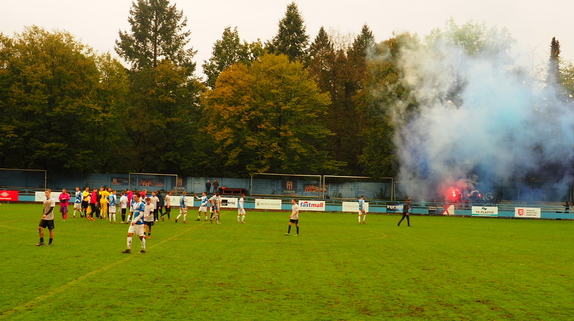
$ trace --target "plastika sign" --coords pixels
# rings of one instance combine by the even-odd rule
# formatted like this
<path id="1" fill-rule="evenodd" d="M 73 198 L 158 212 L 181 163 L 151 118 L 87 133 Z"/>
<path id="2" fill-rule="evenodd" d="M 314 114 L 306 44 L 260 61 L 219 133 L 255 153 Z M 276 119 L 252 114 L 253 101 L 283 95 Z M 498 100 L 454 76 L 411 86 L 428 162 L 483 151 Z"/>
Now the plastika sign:
<path id="1" fill-rule="evenodd" d="M 323 201 L 299 201 L 299 209 L 302 211 L 325 211 L 325 202 Z"/>
<path id="2" fill-rule="evenodd" d="M 516 207 L 515 210 L 515 217 L 520 218 L 541 218 L 541 209 L 539 208 L 534 208 Z"/>
<path id="3" fill-rule="evenodd" d="M 498 216 L 498 207 L 478 206 L 472 206 L 472 216 L 481 216 L 494 217 Z"/>

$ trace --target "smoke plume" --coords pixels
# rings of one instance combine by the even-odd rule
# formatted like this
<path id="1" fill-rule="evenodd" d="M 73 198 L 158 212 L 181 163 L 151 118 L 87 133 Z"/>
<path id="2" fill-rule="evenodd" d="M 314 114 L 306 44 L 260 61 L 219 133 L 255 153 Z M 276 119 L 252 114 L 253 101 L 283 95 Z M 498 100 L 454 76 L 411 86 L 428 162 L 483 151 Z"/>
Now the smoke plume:
<path id="1" fill-rule="evenodd" d="M 539 189 L 552 188 L 563 197 L 571 184 L 574 146 L 574 113 L 572 105 L 565 99 L 556 85 L 545 83 L 543 86 L 520 67 L 509 53 L 508 44 L 494 36 L 478 50 L 471 51 L 453 42 L 448 33 L 427 43 L 406 46 L 402 49 L 399 64 L 404 76 L 402 80 L 410 87 L 420 109 L 406 118 L 407 111 L 399 111 L 394 121 L 399 126 L 395 138 L 401 166 L 398 181 L 417 183 L 403 185 L 405 194 L 421 199 L 439 198 L 446 189 L 453 186 L 465 191 L 479 187 L 486 192 L 495 190 L 499 186 L 512 186 L 517 189 L 532 188 L 533 181 Z"/>

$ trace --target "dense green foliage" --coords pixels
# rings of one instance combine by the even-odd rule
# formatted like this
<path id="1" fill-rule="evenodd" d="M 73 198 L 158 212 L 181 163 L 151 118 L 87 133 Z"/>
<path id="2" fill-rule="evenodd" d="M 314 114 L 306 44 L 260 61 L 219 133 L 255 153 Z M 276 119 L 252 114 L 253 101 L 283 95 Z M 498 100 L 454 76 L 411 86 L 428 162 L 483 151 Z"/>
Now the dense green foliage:
<path id="1" fill-rule="evenodd" d="M 133 253 L 128 255 L 120 253 L 126 246 L 127 224 L 111 224 L 104 220 L 93 222 L 82 219 L 57 220 L 53 247 L 36 247 L 40 204 L 12 205 L 2 204 L 0 208 L 0 224 L 5 231 L 0 234 L 1 250 L 3 285 L 0 289 L 0 320 L 32 320 L 48 314 L 55 320 L 101 319 L 111 320 L 151 320 L 168 319 L 191 320 L 382 320 L 393 319 L 428 320 L 568 320 L 574 312 L 574 276 L 574 253 L 569 247 L 574 241 L 571 221 L 532 220 L 413 216 L 412 227 L 396 227 L 399 215 L 369 215 L 366 225 L 359 225 L 355 214 L 329 213 L 303 213 L 300 218 L 301 236 L 285 236 L 289 214 L 285 212 L 248 212 L 245 224 L 237 224 L 235 211 L 224 211 L 221 225 L 193 221 L 188 224 L 160 222 L 155 226 L 145 254 Z M 135 238 L 133 249 L 139 251 L 141 242 Z"/>
<path id="2" fill-rule="evenodd" d="M 227 27 L 213 46 L 212 57 L 202 64 L 205 80 L 196 77 L 192 33 L 188 29 L 186 15 L 167 0 L 137 0 L 132 3 L 128 18 L 131 29 L 119 32 L 115 50 L 128 67 L 108 54 L 96 54 L 65 31 L 50 32 L 34 26 L 11 37 L 0 34 L 0 167 L 42 169 L 57 172 L 162 172 L 183 175 L 210 175 L 243 176 L 255 172 L 360 175 L 379 177 L 395 176 L 400 165 L 397 158 L 396 133 L 397 122 L 416 112 L 418 103 L 404 77 L 400 59 L 402 50 L 412 45 L 422 46 L 444 41 L 460 47 L 469 55 L 498 55 L 496 59 L 507 58 L 491 48 L 505 48 L 509 53 L 512 40 L 506 31 L 471 22 L 459 26 L 450 19 L 442 30 L 436 29 L 422 43 L 416 35 L 399 34 L 377 43 L 367 24 L 352 40 L 342 40 L 321 28 L 311 43 L 296 3 L 289 4 L 275 36 L 267 41 L 247 42 L 241 39 L 237 28 Z M 560 80 L 570 100 L 574 92 L 574 67 L 560 62 L 558 41 L 554 38 L 551 45 L 550 76 Z M 465 84 L 461 82 L 449 91 L 447 98 L 456 103 Z"/>

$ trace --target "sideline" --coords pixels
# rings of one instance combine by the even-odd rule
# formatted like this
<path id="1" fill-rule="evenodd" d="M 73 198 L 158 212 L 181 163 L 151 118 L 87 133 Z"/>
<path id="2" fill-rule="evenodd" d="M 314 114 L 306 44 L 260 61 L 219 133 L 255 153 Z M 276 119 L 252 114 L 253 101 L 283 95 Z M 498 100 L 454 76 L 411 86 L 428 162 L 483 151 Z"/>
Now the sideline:
<path id="1" fill-rule="evenodd" d="M 27 310 L 36 306 L 40 303 L 57 294 L 99 273 L 107 270 L 129 260 L 134 256 L 128 254 L 126 257 L 108 265 L 92 271 L 69 282 L 29 301 L 20 304 L 11 308 L 0 314 L 0 319 L 3 319 L 23 310 Z M 183 231 L 149 247 L 150 248 L 154 248 L 183 235 L 205 224 L 203 221 L 201 224 L 193 226 Z"/>

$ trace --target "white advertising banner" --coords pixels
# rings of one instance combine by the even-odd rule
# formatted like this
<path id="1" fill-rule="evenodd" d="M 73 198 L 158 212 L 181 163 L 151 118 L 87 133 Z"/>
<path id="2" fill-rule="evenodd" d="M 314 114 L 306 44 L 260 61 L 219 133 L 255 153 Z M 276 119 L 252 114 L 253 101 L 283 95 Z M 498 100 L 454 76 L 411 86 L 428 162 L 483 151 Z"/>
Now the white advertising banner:
<path id="1" fill-rule="evenodd" d="M 520 218 L 541 218 L 541 209 L 539 208 L 534 208 L 516 207 L 515 210 L 515 217 Z"/>
<path id="2" fill-rule="evenodd" d="M 345 212 L 351 212 L 358 213 L 359 209 L 358 202 L 342 202 L 342 211 Z M 366 212 L 368 213 L 369 211 L 369 205 L 366 201 L 364 204 Z"/>
<path id="3" fill-rule="evenodd" d="M 165 196 L 170 198 L 170 205 L 172 208 L 179 207 L 180 207 L 181 197 L 182 196 Z M 194 205 L 194 201 L 195 197 L 192 195 L 187 195 L 185 201 L 186 205 L 189 207 L 193 207 Z"/>
<path id="4" fill-rule="evenodd" d="M 258 209 L 266 209 L 277 210 L 281 210 L 282 201 L 279 199 L 255 199 L 255 208 Z"/>
<path id="5" fill-rule="evenodd" d="M 238 199 L 236 198 L 221 198 L 221 207 L 224 208 L 238 208 Z"/>
<path id="6" fill-rule="evenodd" d="M 299 209 L 302 211 L 325 211 L 325 201 L 299 201 Z"/>
<path id="7" fill-rule="evenodd" d="M 472 215 L 475 216 L 498 216 L 498 207 L 477 206 L 472 206 Z"/>
<path id="8" fill-rule="evenodd" d="M 455 215 L 455 207 L 454 205 L 450 205 L 446 204 L 444 205 L 443 206 L 443 210 L 441 214 L 444 215 Z"/>
<path id="9" fill-rule="evenodd" d="M 46 199 L 45 195 L 45 191 L 36 191 L 35 194 L 35 201 L 38 202 L 44 202 Z M 57 204 L 59 201 L 59 197 L 61 193 L 62 192 L 51 192 L 51 198 L 53 198 L 56 202 Z M 71 198 L 72 204 L 74 199 L 75 201 L 75 195 L 74 197 L 70 196 L 73 198 Z"/>

